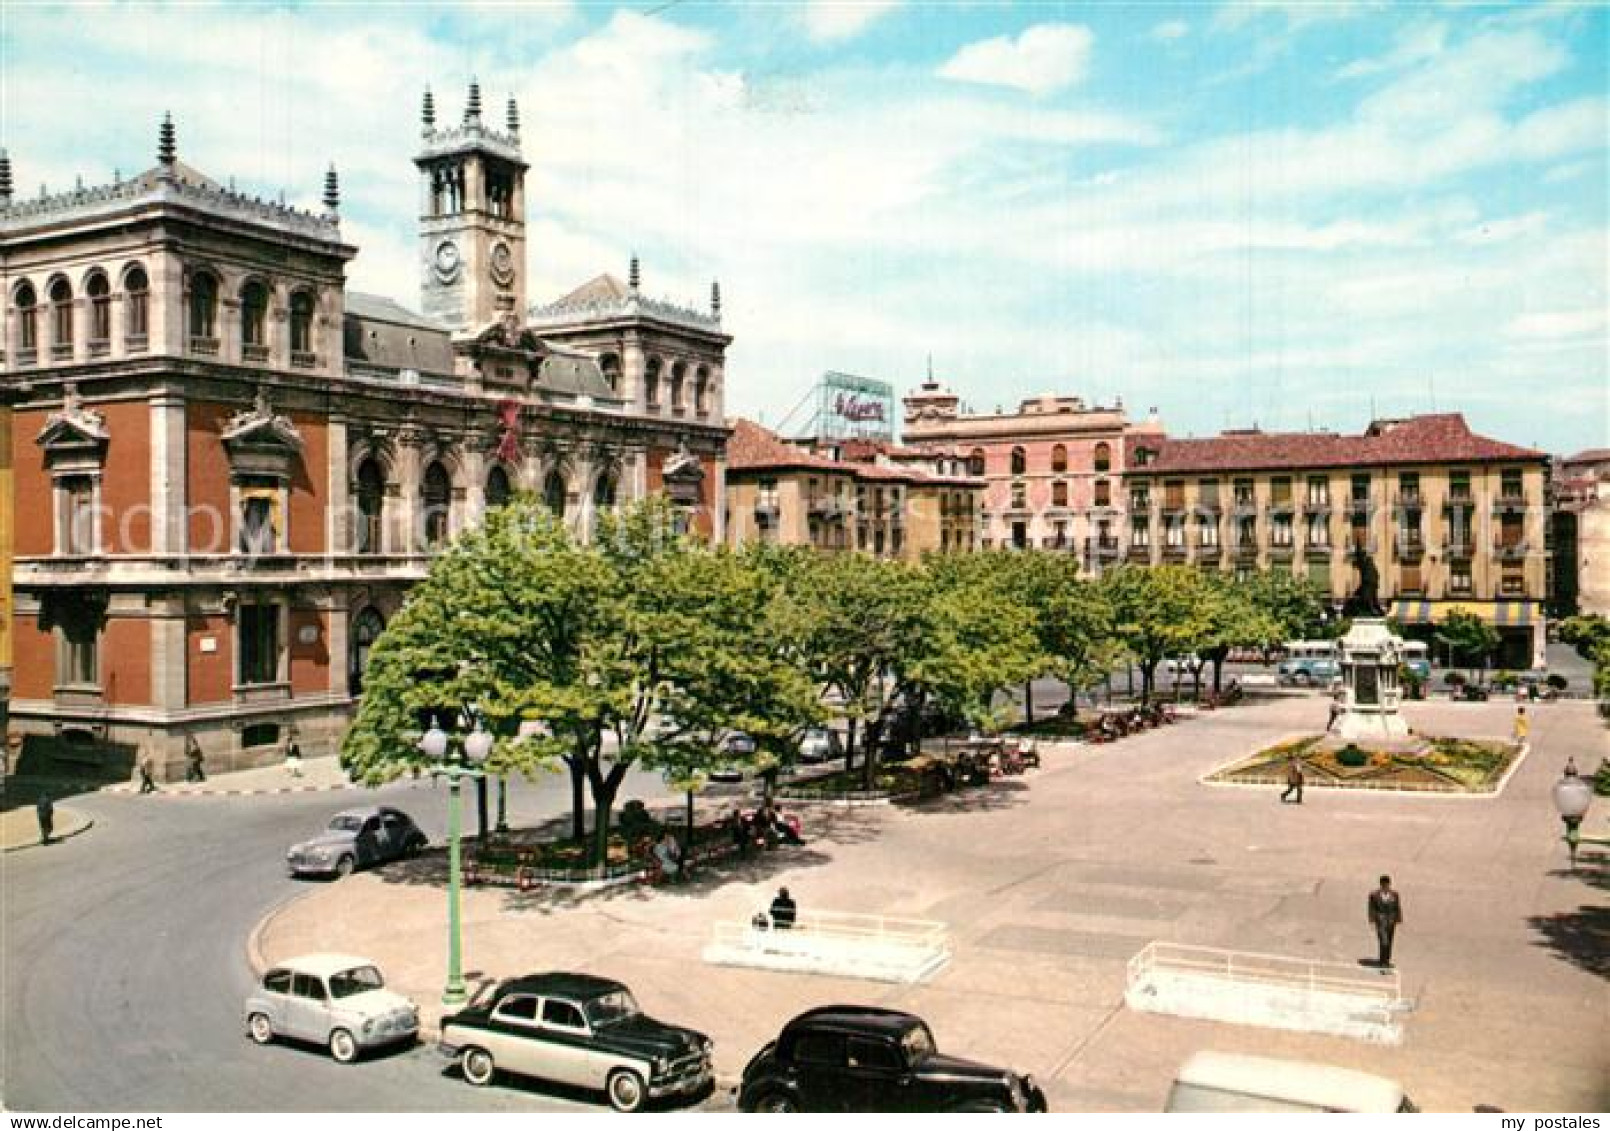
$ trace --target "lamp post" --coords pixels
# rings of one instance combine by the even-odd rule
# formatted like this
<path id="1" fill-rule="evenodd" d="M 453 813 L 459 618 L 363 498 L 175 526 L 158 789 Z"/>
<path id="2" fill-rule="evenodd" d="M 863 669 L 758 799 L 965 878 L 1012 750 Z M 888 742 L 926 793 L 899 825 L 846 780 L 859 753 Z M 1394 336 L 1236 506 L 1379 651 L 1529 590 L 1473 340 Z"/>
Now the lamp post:
<path id="1" fill-rule="evenodd" d="M 1598 845 L 1610 845 L 1610 838 L 1580 836 L 1580 826 L 1592 801 L 1593 791 L 1590 781 L 1568 771 L 1554 786 L 1552 795 L 1555 806 L 1566 828 L 1564 837 L 1569 849 L 1572 869 L 1576 868 L 1578 845 L 1583 842 Z"/>
<path id="2" fill-rule="evenodd" d="M 468 998 L 462 973 L 460 900 L 461 896 L 461 800 L 460 783 L 465 778 L 478 779 L 485 776 L 480 767 L 490 752 L 494 737 L 484 730 L 478 717 L 474 730 L 462 740 L 463 760 L 447 761 L 446 757 L 450 743 L 450 736 L 435 722 L 422 738 L 418 746 L 435 764 L 431 772 L 446 778 L 449 784 L 448 828 L 449 848 L 448 921 L 448 971 L 441 1003 L 449 1006 L 460 1005 Z"/>

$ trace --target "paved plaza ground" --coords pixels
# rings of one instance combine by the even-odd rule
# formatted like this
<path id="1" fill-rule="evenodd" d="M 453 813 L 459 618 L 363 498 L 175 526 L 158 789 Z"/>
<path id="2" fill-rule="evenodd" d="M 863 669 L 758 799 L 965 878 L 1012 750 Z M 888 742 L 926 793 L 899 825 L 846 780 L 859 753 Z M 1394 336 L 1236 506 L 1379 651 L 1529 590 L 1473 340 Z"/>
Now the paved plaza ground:
<path id="1" fill-rule="evenodd" d="M 1606 738 L 1588 703 L 1551 704 L 1535 710 L 1532 751 L 1497 799 L 1310 791 L 1303 806 L 1278 804 L 1278 789 L 1205 786 L 1199 777 L 1281 735 L 1324 723 L 1324 701 L 1305 698 L 1246 704 L 1104 746 L 1065 745 L 1048 751 L 1044 770 L 914 807 L 805 808 L 809 845 L 711 869 L 692 885 L 597 892 L 474 890 L 465 893 L 465 966 L 476 982 L 539 969 L 584 969 L 625 980 L 652 1014 L 705 1030 L 717 1041 L 717 1072 L 728 1081 L 789 1016 L 834 1000 L 886 1005 L 923 1014 L 946 1050 L 1035 1072 L 1057 1110 L 1158 1111 L 1175 1067 L 1197 1048 L 1306 1058 L 1394 1076 L 1428 1110 L 1601 1110 L 1610 1106 L 1610 861 L 1588 856 L 1572 875 L 1548 793 L 1569 753 L 1587 770 L 1606 752 Z M 1349 963 L 1375 953 L 1364 903 L 1380 872 L 1392 874 L 1406 908 L 1397 959 L 1412 1006 L 1400 1047 L 1130 1012 L 1123 1004 L 1126 961 L 1152 938 Z M 699 956 L 715 920 L 745 921 L 785 883 L 804 908 L 941 919 L 952 929 L 954 960 L 928 984 L 914 986 L 704 966 Z M 317 886 L 265 922 L 252 944 L 259 959 L 330 948 L 370 955 L 435 1018 L 444 967 L 445 899 L 431 860 Z M 1510 704 L 1410 704 L 1410 723 L 1423 732 L 1479 737 L 1508 735 Z M 1604 835 L 1607 806 L 1598 801 L 1587 830 Z"/>

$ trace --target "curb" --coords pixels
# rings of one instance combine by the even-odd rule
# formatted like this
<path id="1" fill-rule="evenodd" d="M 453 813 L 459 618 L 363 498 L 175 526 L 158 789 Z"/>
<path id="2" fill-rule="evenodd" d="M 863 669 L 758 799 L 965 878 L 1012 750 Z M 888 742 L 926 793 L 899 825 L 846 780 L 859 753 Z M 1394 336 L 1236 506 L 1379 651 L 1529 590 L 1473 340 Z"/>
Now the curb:
<path id="1" fill-rule="evenodd" d="M 68 831 L 61 832 L 53 837 L 51 843 L 57 843 L 75 838 L 93 828 L 95 823 L 94 819 L 72 811 L 83 820 L 83 824 Z M 2 851 L 6 854 L 47 846 L 43 841 L 35 840 L 29 842 L 5 847 Z"/>
<path id="2" fill-rule="evenodd" d="M 302 785 L 241 789 L 222 789 L 212 790 L 159 787 L 154 793 L 142 796 L 156 796 L 167 799 L 183 799 L 282 795 L 308 793 L 329 792 L 364 788 L 356 784 L 348 782 L 325 785 Z M 125 783 L 103 789 L 104 793 L 140 796 L 138 788 L 131 784 Z"/>

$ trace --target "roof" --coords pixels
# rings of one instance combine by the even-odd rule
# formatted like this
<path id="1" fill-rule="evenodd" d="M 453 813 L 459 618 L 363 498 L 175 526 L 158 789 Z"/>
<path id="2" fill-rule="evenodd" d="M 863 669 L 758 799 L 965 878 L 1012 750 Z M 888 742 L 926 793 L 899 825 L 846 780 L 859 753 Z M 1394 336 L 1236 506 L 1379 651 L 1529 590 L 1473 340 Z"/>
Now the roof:
<path id="1" fill-rule="evenodd" d="M 728 471 L 779 469 L 812 469 L 852 474 L 858 470 L 857 466 L 844 464 L 815 454 L 799 446 L 786 442 L 775 433 L 754 422 L 741 418 L 736 421 L 727 445 Z"/>
<path id="2" fill-rule="evenodd" d="M 580 997 L 592 997 L 625 989 L 624 983 L 588 974 L 564 972 L 545 972 L 519 976 L 503 982 L 498 989 L 499 995 L 511 992 L 535 993 L 540 995 L 551 994 Z"/>
<path id="3" fill-rule="evenodd" d="M 925 1023 L 913 1014 L 871 1006 L 833 1005 L 813 1009 L 799 1015 L 786 1024 L 785 1030 L 816 1024 L 835 1024 L 898 1034 Z"/>
<path id="4" fill-rule="evenodd" d="M 551 312 L 572 311 L 585 311 L 599 305 L 624 301 L 631 293 L 627 285 L 613 274 L 603 273 L 583 284 L 549 305 L 546 310 Z"/>
<path id="5" fill-rule="evenodd" d="M 357 967 L 377 965 L 373 959 L 358 956 L 326 952 L 320 952 L 286 959 L 272 964 L 274 969 L 287 969 L 297 972 L 325 977 Z"/>
<path id="6" fill-rule="evenodd" d="M 1189 1058 L 1175 1076 L 1178 1083 L 1344 1112 L 1367 1113 L 1397 1113 L 1405 1095 L 1401 1086 L 1390 1079 L 1358 1071 L 1307 1062 L 1201 1050 Z"/>
<path id="7" fill-rule="evenodd" d="M 1182 471 L 1218 471 L 1313 468 L 1459 462 L 1546 460 L 1547 454 L 1473 434 L 1460 413 L 1448 413 L 1374 422 L 1362 435 L 1347 436 L 1330 433 L 1267 433 L 1255 430 L 1228 433 L 1205 439 L 1179 439 L 1164 437 L 1128 437 L 1128 451 L 1144 446 L 1157 452 L 1155 459 L 1140 467 L 1132 457 L 1125 462 L 1131 474 L 1149 474 Z"/>
<path id="8" fill-rule="evenodd" d="M 455 368 L 451 334 L 446 328 L 403 307 L 389 298 L 348 291 L 343 329 L 345 358 L 375 368 L 399 370 L 408 369 L 436 374 L 451 375 Z"/>
<path id="9" fill-rule="evenodd" d="M 348 315 L 446 333 L 450 330 L 443 324 L 408 309 L 389 297 L 348 290 L 345 293 L 345 310 Z"/>
<path id="10" fill-rule="evenodd" d="M 541 361 L 536 384 L 543 390 L 574 396 L 591 398 L 596 402 L 618 402 L 621 398 L 615 390 L 611 389 L 598 364 L 593 358 L 568 351 L 555 351 Z"/>
<path id="11" fill-rule="evenodd" d="M 1602 448 L 1598 449 L 1588 449 L 1563 458 L 1560 462 L 1566 465 L 1587 464 L 1594 464 L 1604 462 L 1610 462 L 1610 448 Z"/>

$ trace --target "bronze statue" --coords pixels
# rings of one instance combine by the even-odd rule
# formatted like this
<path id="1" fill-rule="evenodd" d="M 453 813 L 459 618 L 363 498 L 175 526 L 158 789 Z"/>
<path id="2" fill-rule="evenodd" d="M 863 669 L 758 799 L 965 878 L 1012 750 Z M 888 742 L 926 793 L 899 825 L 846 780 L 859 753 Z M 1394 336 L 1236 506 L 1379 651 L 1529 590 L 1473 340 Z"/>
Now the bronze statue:
<path id="1" fill-rule="evenodd" d="M 1361 544 L 1355 544 L 1352 555 L 1352 563 L 1359 573 L 1359 583 L 1353 594 L 1348 598 L 1344 606 L 1344 614 L 1350 617 L 1379 617 L 1383 615 L 1378 596 L 1379 590 L 1379 572 L 1366 548 Z"/>

